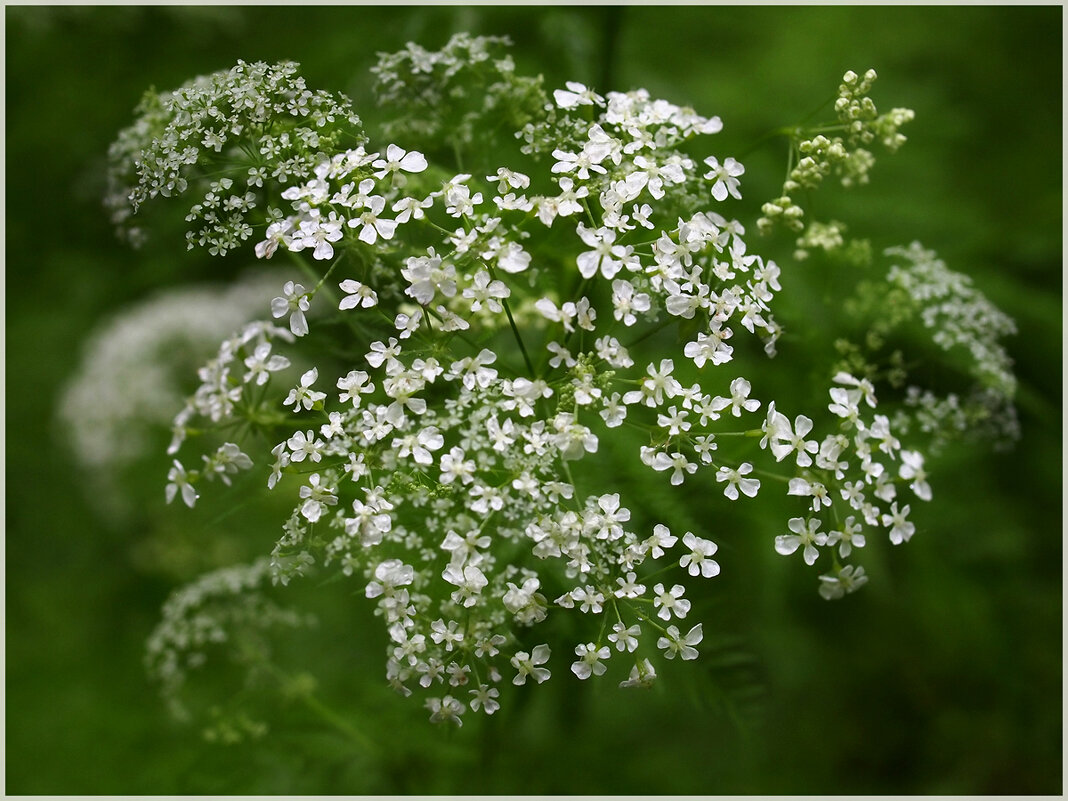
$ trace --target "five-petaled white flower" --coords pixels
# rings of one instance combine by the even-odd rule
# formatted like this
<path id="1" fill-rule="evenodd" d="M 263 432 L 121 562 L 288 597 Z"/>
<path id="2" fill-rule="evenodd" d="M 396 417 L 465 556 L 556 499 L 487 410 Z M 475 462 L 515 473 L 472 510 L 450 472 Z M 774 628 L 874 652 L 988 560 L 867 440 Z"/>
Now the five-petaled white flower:
<path id="1" fill-rule="evenodd" d="M 304 499 L 304 503 L 301 508 L 301 515 L 306 518 L 309 522 L 314 523 L 318 521 L 328 505 L 337 505 L 336 489 L 323 484 L 320 474 L 314 472 L 309 478 L 309 484 L 301 487 L 299 492 L 300 498 Z"/>
<path id="2" fill-rule="evenodd" d="M 712 400 L 712 410 L 717 412 L 730 407 L 732 415 L 740 418 L 742 410 L 749 412 L 754 412 L 760 407 L 760 402 L 755 399 L 750 399 L 751 385 L 749 381 L 742 377 L 738 377 L 732 381 L 730 386 L 731 398 L 717 397 Z"/>
<path id="3" fill-rule="evenodd" d="M 680 452 L 669 454 L 659 450 L 654 456 L 651 465 L 654 470 L 660 471 L 673 470 L 669 482 L 676 486 L 683 483 L 686 474 L 692 474 L 696 471 L 698 466 L 687 459 L 685 455 Z"/>
<path id="4" fill-rule="evenodd" d="M 173 466 L 167 475 L 168 483 L 166 487 L 166 500 L 168 504 L 172 502 L 179 490 L 183 501 L 188 507 L 192 508 L 199 496 L 191 484 L 192 477 L 185 469 L 178 460 L 173 460 Z"/>
<path id="5" fill-rule="evenodd" d="M 571 665 L 572 672 L 580 679 L 586 679 L 593 675 L 603 675 L 608 668 L 600 661 L 610 657 L 612 651 L 606 646 L 597 647 L 593 642 L 577 645 L 575 652 L 579 659 Z"/>
<path id="6" fill-rule="evenodd" d="M 580 222 L 576 230 L 583 242 L 593 249 L 579 254 L 577 261 L 580 274 L 585 278 L 590 279 L 599 272 L 607 279 L 613 279 L 625 265 L 625 261 L 630 256 L 631 248 L 615 244 L 616 232 L 608 228 L 588 229 Z"/>
<path id="7" fill-rule="evenodd" d="M 890 529 L 889 538 L 892 544 L 898 545 L 910 539 L 915 531 L 915 526 L 907 518 L 910 511 L 910 506 L 906 504 L 903 508 L 899 510 L 896 502 L 891 505 L 890 514 L 882 514 L 882 524 Z"/>
<path id="8" fill-rule="evenodd" d="M 716 477 L 716 482 L 727 482 L 724 491 L 724 495 L 731 500 L 737 500 L 739 496 L 739 491 L 749 497 L 755 497 L 760 487 L 759 479 L 745 478 L 753 470 L 753 466 L 747 462 L 742 464 L 736 469 L 725 466 L 721 466 L 717 472 Z"/>
<path id="9" fill-rule="evenodd" d="M 292 389 L 284 402 L 286 406 L 293 405 L 293 412 L 299 411 L 301 406 L 306 410 L 311 410 L 317 403 L 326 399 L 326 393 L 310 389 L 318 378 L 318 369 L 313 367 L 301 376 L 300 383 L 296 388 Z"/>
<path id="10" fill-rule="evenodd" d="M 626 651 L 633 652 L 637 649 L 639 642 L 638 638 L 642 632 L 638 624 L 634 624 L 628 627 L 622 622 L 618 622 L 613 625 L 613 631 L 608 635 L 607 639 L 614 644 L 620 652 Z"/>
<path id="11" fill-rule="evenodd" d="M 310 307 L 309 295 L 301 284 L 288 281 L 283 285 L 282 296 L 276 297 L 271 301 L 271 309 L 273 317 L 277 319 L 289 314 L 290 318 L 289 322 L 291 331 L 297 336 L 305 336 L 309 330 L 305 313 Z"/>
<path id="12" fill-rule="evenodd" d="M 665 635 L 658 638 L 657 647 L 663 649 L 667 659 L 674 659 L 677 654 L 684 660 L 692 660 L 697 658 L 698 652 L 695 646 L 703 640 L 703 624 L 698 623 L 683 637 L 676 625 L 668 626 Z"/>
<path id="13" fill-rule="evenodd" d="M 386 152 L 386 158 L 373 161 L 371 167 L 376 170 L 373 177 L 381 179 L 400 170 L 412 173 L 422 172 L 427 169 L 428 164 L 424 155 L 416 151 L 406 151 L 394 144 L 388 144 Z"/>
<path id="14" fill-rule="evenodd" d="M 289 358 L 276 354 L 271 354 L 272 342 L 263 342 L 256 347 L 252 355 L 246 358 L 244 362 L 249 369 L 243 379 L 246 383 L 254 379 L 256 385 L 263 386 L 269 379 L 269 373 L 286 369 L 290 364 Z"/>
<path id="15" fill-rule="evenodd" d="M 714 577 L 720 573 L 720 565 L 711 558 L 717 551 L 717 545 L 713 542 L 696 536 L 690 532 L 686 532 L 682 539 L 683 545 L 691 551 L 683 555 L 679 562 L 680 567 L 687 568 L 690 575 L 695 577 L 700 575 L 706 578 Z"/>
<path id="16" fill-rule="evenodd" d="M 819 578 L 821 582 L 819 593 L 825 600 L 834 600 L 854 591 L 867 583 L 868 579 L 862 566 L 845 565 L 834 575 L 821 575 Z"/>
<path id="17" fill-rule="evenodd" d="M 339 283 L 339 288 L 347 294 L 339 303 L 339 310 L 345 310 L 359 307 L 370 308 L 376 305 L 378 301 L 377 295 L 372 288 L 353 279 L 347 279 Z"/>
<path id="18" fill-rule="evenodd" d="M 726 158 L 722 166 L 716 157 L 710 156 L 704 160 L 711 170 L 703 176 L 708 180 L 714 180 L 712 195 L 718 201 L 724 201 L 728 195 L 741 200 L 738 177 L 746 172 L 744 166 L 731 157 Z"/>
<path id="19" fill-rule="evenodd" d="M 519 686 L 525 684 L 528 676 L 533 678 L 539 685 L 550 677 L 550 670 L 539 666 L 546 663 L 550 656 L 550 647 L 546 644 L 541 644 L 534 647 L 530 653 L 524 651 L 518 652 L 512 657 L 510 661 L 513 667 L 518 671 L 512 683 Z"/>
<path id="20" fill-rule="evenodd" d="M 931 488 L 927 481 L 927 476 L 924 466 L 924 458 L 922 454 L 916 451 L 900 450 L 901 464 L 898 475 L 903 479 L 910 482 L 910 487 L 921 500 L 930 501 L 932 497 Z"/>
<path id="21" fill-rule="evenodd" d="M 817 518 L 803 519 L 805 518 L 791 518 L 788 522 L 788 528 L 794 534 L 777 536 L 775 542 L 775 548 L 778 553 L 789 556 L 803 546 L 803 557 L 806 564 L 812 565 L 820 555 L 817 546 L 824 546 L 827 542 L 827 534 L 818 531 L 822 522 Z"/>
<path id="22" fill-rule="evenodd" d="M 670 590 L 666 590 L 663 584 L 657 583 L 653 589 L 654 595 L 653 602 L 654 608 L 658 609 L 658 616 L 664 620 L 670 620 L 673 615 L 678 618 L 684 618 L 690 609 L 690 601 L 682 598 L 685 591 L 684 586 L 677 584 L 672 586 Z"/>

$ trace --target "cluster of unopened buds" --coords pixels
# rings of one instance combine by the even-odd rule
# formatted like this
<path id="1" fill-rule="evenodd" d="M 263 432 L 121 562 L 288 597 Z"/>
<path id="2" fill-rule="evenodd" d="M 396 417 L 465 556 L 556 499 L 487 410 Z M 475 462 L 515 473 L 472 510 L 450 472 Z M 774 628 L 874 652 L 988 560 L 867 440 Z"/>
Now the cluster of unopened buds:
<path id="1" fill-rule="evenodd" d="M 175 457 L 166 493 L 192 507 L 205 483 L 256 468 L 273 491 L 293 493 L 294 506 L 271 555 L 270 578 L 279 585 L 314 571 L 338 571 L 361 582 L 388 632 L 387 679 L 400 693 L 425 692 L 432 719 L 459 722 L 467 709 L 491 714 L 499 708 L 500 686 L 548 680 L 561 647 L 538 632 L 558 614 L 589 618 L 563 661 L 580 680 L 607 673 L 610 662 L 623 661 L 621 687 L 653 682 L 657 658 L 694 660 L 705 631 L 692 613 L 687 583 L 719 576 L 717 545 L 706 532 L 675 530 L 613 484 L 612 459 L 628 459 L 659 476 L 664 488 L 705 480 L 733 503 L 775 491 L 793 497 L 797 514 L 780 522 L 767 547 L 821 566 L 819 594 L 837 599 L 867 582 L 863 567 L 847 562 L 877 534 L 897 545 L 913 536 L 912 501 L 932 499 L 920 449 L 903 445 L 878 409 L 873 381 L 844 372 L 828 375 L 826 404 L 804 411 L 761 390 L 759 364 L 774 356 L 781 329 L 770 311 L 780 285 L 780 266 L 750 249 L 742 223 L 728 216 L 731 201 L 741 197 L 742 165 L 732 157 L 690 157 L 695 141 L 720 131 L 722 123 L 639 91 L 601 94 L 569 82 L 522 131 L 524 167 L 489 164 L 475 173 L 449 171 L 399 142 L 372 149 L 367 142 L 324 156 L 304 177 L 285 186 L 254 248 L 261 260 L 294 253 L 310 275 L 307 284 L 289 281 L 270 304 L 270 318 L 247 326 L 223 343 L 174 425 L 173 457 L 199 434 L 243 421 L 269 438 L 269 455 L 219 437 L 193 467 Z M 175 676 L 184 671 L 178 634 L 153 639 L 151 663 Z M 426 74 L 442 65 L 422 50 Z M 603 442 L 625 431 L 608 454 Z"/>

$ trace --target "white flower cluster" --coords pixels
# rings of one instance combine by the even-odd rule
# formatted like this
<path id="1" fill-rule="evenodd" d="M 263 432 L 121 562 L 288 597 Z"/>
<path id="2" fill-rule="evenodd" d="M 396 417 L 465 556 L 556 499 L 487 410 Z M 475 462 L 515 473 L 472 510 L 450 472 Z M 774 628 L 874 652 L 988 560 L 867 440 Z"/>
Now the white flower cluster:
<path id="1" fill-rule="evenodd" d="M 413 42 L 394 54 L 379 54 L 378 63 L 370 70 L 375 78 L 374 91 L 379 103 L 393 111 L 393 117 L 382 124 L 381 131 L 385 138 L 401 137 L 417 146 L 462 150 L 495 146 L 499 130 L 514 130 L 520 127 L 545 104 L 540 77 L 529 77 L 516 74 L 514 61 L 504 48 L 511 43 L 507 37 L 479 36 L 457 33 L 439 51 L 429 51 Z"/>
<path id="2" fill-rule="evenodd" d="M 199 415 L 216 424 L 232 419 L 238 411 L 254 423 L 269 425 L 277 422 L 277 416 L 267 411 L 244 389 L 264 386 L 272 373 L 284 370 L 290 366 L 290 360 L 286 357 L 272 352 L 275 340 L 292 341 L 293 337 L 289 331 L 264 321 L 255 321 L 248 324 L 235 334 L 222 342 L 215 357 L 197 371 L 201 383 L 174 420 L 172 441 L 168 449 L 169 454 L 175 454 L 188 434 L 187 424 L 194 416 Z M 184 470 L 177 464 L 174 469 L 184 476 Z M 189 497 L 183 489 L 183 498 Z M 189 507 L 194 504 L 187 500 Z"/>
<path id="3" fill-rule="evenodd" d="M 111 515 L 126 515 L 133 499 L 123 495 L 121 474 L 155 451 L 154 435 L 170 427 L 175 409 L 196 384 L 193 371 L 217 350 L 220 340 L 262 313 L 264 306 L 284 277 L 284 271 L 259 271 L 227 287 L 196 286 L 167 291 L 119 312 L 87 337 L 78 368 L 68 382 L 58 402 L 57 415 L 75 459 L 89 484 L 89 497 Z"/>
<path id="4" fill-rule="evenodd" d="M 963 354 L 968 374 L 975 383 L 963 398 L 952 391 L 942 396 L 916 385 L 907 387 L 906 407 L 898 415 L 898 426 L 904 429 L 912 424 L 931 436 L 933 449 L 939 449 L 956 434 L 976 434 L 1003 447 L 1019 438 L 1019 425 L 1014 404 L 1016 379 L 1012 369 L 1013 362 L 1000 340 L 1016 333 L 1016 323 L 973 286 L 972 278 L 949 269 L 934 253 L 915 241 L 911 246 L 887 249 L 886 255 L 900 259 L 902 263 L 892 265 L 886 278 L 889 287 L 906 293 L 918 318 L 929 332 L 933 343 L 951 354 Z"/>
<path id="5" fill-rule="evenodd" d="M 233 644 L 238 637 L 254 638 L 275 627 L 298 628 L 313 622 L 311 617 L 280 606 L 264 594 L 263 589 L 271 581 L 269 559 L 261 558 L 250 564 L 223 568 L 206 574 L 172 594 L 163 606 L 160 622 L 149 637 L 144 660 L 149 673 L 158 683 L 173 715 L 186 719 L 190 713 L 183 701 L 181 692 L 190 671 L 201 669 L 208 660 L 212 648 Z"/>
<path id="6" fill-rule="evenodd" d="M 833 375 L 829 404 L 792 417 L 762 389 L 751 360 L 774 356 L 781 329 L 770 312 L 782 275 L 775 262 L 749 250 L 742 223 L 727 214 L 740 193 L 744 166 L 730 156 L 691 157 L 694 139 L 718 133 L 723 123 L 640 91 L 602 94 L 570 82 L 519 133 L 527 161 L 457 173 L 404 143 L 334 149 L 280 192 L 291 211 L 274 214 L 255 250 L 262 259 L 288 250 L 313 276 L 308 287 L 290 280 L 269 306 L 274 322 L 253 323 L 228 340 L 200 374 L 202 384 L 176 419 L 172 455 L 196 435 L 244 422 L 269 439 L 270 458 L 206 434 L 199 467 L 188 471 L 176 457 L 165 492 L 193 506 L 201 482 L 269 463 L 268 487 L 292 496 L 294 506 L 271 556 L 270 575 L 279 585 L 321 569 L 359 580 L 388 632 L 386 677 L 403 694 L 423 692 L 432 720 L 460 723 L 467 710 L 495 713 L 505 685 L 545 682 L 554 671 L 551 626 L 559 616 L 577 617 L 581 635 L 564 646 L 571 674 L 583 681 L 622 661 L 621 686 L 645 686 L 655 679 L 654 658 L 694 660 L 704 636 L 692 584 L 718 576 L 717 545 L 703 531 L 677 533 L 619 490 L 598 454 L 606 436 L 630 444 L 632 463 L 670 488 L 704 478 L 731 502 L 758 497 L 771 479 L 796 500 L 797 516 L 782 521 L 768 547 L 813 564 L 827 551 L 818 591 L 829 600 L 853 591 L 868 580 L 859 564 L 842 564 L 876 532 L 898 545 L 915 533 L 904 491 L 923 501 L 932 498 L 920 449 L 899 441 L 886 414 L 877 414 L 874 384 L 844 371 Z M 377 74 L 398 94 L 407 75 L 460 74 L 463 58 L 483 64 L 490 42 L 462 37 L 436 56 L 414 47 L 383 59 Z M 279 383 L 276 372 L 299 360 L 310 365 L 296 382 Z M 307 320 L 314 303 L 323 320 Z"/>
<path id="7" fill-rule="evenodd" d="M 196 79 L 171 93 L 147 92 L 138 108 L 136 123 L 122 132 L 110 148 L 109 190 L 104 203 L 112 212 L 112 220 L 135 245 L 145 234 L 128 223 L 144 202 L 158 196 L 169 197 L 192 191 L 203 194 L 185 219 L 198 226 L 187 234 L 188 247 L 205 246 L 213 254 L 223 255 L 253 235 L 248 216 L 263 204 L 265 185 L 285 183 L 295 176 L 304 175 L 315 164 L 322 149 L 341 137 L 359 142 L 360 121 L 345 97 L 307 88 L 294 63 L 267 64 L 239 62 L 232 69 Z"/>
<path id="8" fill-rule="evenodd" d="M 1016 381 L 1012 371 L 1012 360 L 999 340 L 1016 332 L 1015 322 L 973 287 L 972 278 L 948 269 L 935 253 L 914 242 L 908 247 L 889 248 L 885 254 L 903 259 L 904 266 L 893 264 L 886 279 L 890 285 L 905 290 L 919 309 L 919 314 L 924 326 L 932 331 L 932 341 L 946 351 L 961 347 L 969 354 L 974 365 L 975 376 L 983 385 L 1009 396 L 1015 393 Z"/>
<path id="9" fill-rule="evenodd" d="M 856 296 L 844 304 L 851 316 L 869 325 L 863 345 L 840 342 L 847 356 L 839 367 L 868 377 L 885 376 L 893 389 L 904 390 L 903 404 L 893 415 L 894 430 L 902 434 L 919 433 L 925 436 L 929 453 L 939 452 L 956 439 L 976 439 L 1000 448 L 1008 447 L 1019 438 L 1019 424 L 1014 403 L 1016 388 L 1013 364 L 1002 340 L 1016 333 L 1016 324 L 977 289 L 970 277 L 948 269 L 935 253 L 914 242 L 910 246 L 886 249 L 891 264 L 883 280 L 860 283 Z M 906 364 L 901 348 L 907 348 L 917 367 L 943 353 L 938 386 L 921 386 Z M 892 346 L 898 347 L 887 357 L 883 354 Z"/>

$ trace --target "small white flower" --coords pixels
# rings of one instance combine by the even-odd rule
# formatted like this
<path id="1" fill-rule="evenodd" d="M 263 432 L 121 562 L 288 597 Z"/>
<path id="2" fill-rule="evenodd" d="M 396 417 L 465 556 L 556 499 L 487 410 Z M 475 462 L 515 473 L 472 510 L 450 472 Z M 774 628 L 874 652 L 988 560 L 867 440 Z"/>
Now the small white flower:
<path id="1" fill-rule="evenodd" d="M 461 716 L 466 709 L 463 704 L 448 694 L 440 699 L 434 697 L 428 698 L 425 705 L 431 711 L 430 721 L 436 723 L 444 723 L 448 722 L 455 723 L 458 727 L 463 725 Z"/>
<path id="2" fill-rule="evenodd" d="M 485 714 L 491 715 L 501 707 L 496 699 L 499 697 L 499 691 L 495 688 L 485 684 L 480 684 L 478 688 L 468 691 L 473 697 L 469 704 L 472 710 L 477 712 L 480 708 L 484 710 Z"/>
<path id="3" fill-rule="evenodd" d="M 286 442 L 291 452 L 290 461 L 297 464 L 307 458 L 314 462 L 320 462 L 327 443 L 316 438 L 312 429 L 306 432 L 298 431 Z"/>
<path id="4" fill-rule="evenodd" d="M 693 474 L 699 467 L 694 463 L 689 462 L 687 458 L 681 453 L 668 454 L 658 450 L 654 456 L 651 466 L 654 470 L 663 471 L 671 469 L 673 471 L 669 481 L 673 485 L 682 484 L 686 473 Z"/>
<path id="5" fill-rule="evenodd" d="M 613 625 L 613 632 L 608 635 L 607 639 L 614 644 L 620 652 L 626 651 L 633 652 L 637 649 L 639 643 L 638 638 L 642 632 L 638 624 L 627 627 L 622 622 L 618 622 Z"/>
<path id="6" fill-rule="evenodd" d="M 677 537 L 673 536 L 667 526 L 662 524 L 658 524 L 654 526 L 652 535 L 645 540 L 644 544 L 648 550 L 653 559 L 660 559 L 664 554 L 665 550 L 674 546 L 677 541 Z"/>
<path id="7" fill-rule="evenodd" d="M 173 466 L 167 475 L 168 483 L 165 490 L 166 500 L 168 504 L 172 502 L 179 490 L 183 501 L 188 507 L 192 508 L 199 496 L 191 484 L 191 477 L 178 460 L 173 460 Z"/>
<path id="8" fill-rule="evenodd" d="M 331 412 L 328 416 L 328 424 L 323 424 L 320 428 L 320 432 L 323 437 L 327 439 L 343 436 L 344 432 L 342 416 L 339 412 Z"/>
<path id="9" fill-rule="evenodd" d="M 302 375 L 299 386 L 291 390 L 283 405 L 288 406 L 292 404 L 294 412 L 298 412 L 301 406 L 306 410 L 311 410 L 317 402 L 323 401 L 327 397 L 325 393 L 310 389 L 318 377 L 318 368 L 312 368 Z"/>
<path id="10" fill-rule="evenodd" d="M 629 678 L 619 683 L 621 688 L 638 687 L 649 687 L 655 682 L 656 674 L 654 667 L 646 657 L 638 662 L 632 669 Z"/>
<path id="11" fill-rule="evenodd" d="M 712 408 L 717 411 L 730 407 L 732 414 L 736 417 L 740 417 L 742 410 L 749 412 L 754 412 L 761 406 L 759 401 L 748 397 L 751 390 L 751 384 L 745 379 L 740 377 L 733 380 L 730 386 L 731 398 L 716 397 L 712 402 Z"/>
<path id="12" fill-rule="evenodd" d="M 804 437 L 813 429 L 813 421 L 805 415 L 798 415 L 791 430 L 788 419 L 783 415 L 778 423 L 774 438 L 770 443 L 770 449 L 778 462 L 792 452 L 796 452 L 796 464 L 800 467 L 806 467 L 812 464 L 812 456 L 819 451 L 819 444 L 813 440 L 806 441 Z"/>
<path id="13" fill-rule="evenodd" d="M 900 454 L 902 463 L 899 469 L 899 476 L 903 479 L 911 482 L 910 487 L 920 500 L 929 501 L 933 498 L 930 486 L 927 482 L 927 475 L 924 469 L 924 456 L 918 452 L 902 450 Z"/>
<path id="14" fill-rule="evenodd" d="M 737 500 L 739 496 L 739 491 L 749 497 L 755 497 L 760 487 L 760 480 L 744 477 L 754 469 L 750 463 L 743 463 L 736 470 L 722 465 L 716 473 L 716 482 L 725 482 L 724 495 L 732 500 Z"/>
<path id="15" fill-rule="evenodd" d="M 467 564 L 461 568 L 451 563 L 442 573 L 442 577 L 449 583 L 458 587 L 458 590 L 452 593 L 452 600 L 466 607 L 474 606 L 477 602 L 477 597 L 489 582 L 480 568 L 473 564 Z"/>
<path id="16" fill-rule="evenodd" d="M 288 281 L 283 285 L 282 296 L 274 298 L 271 302 L 271 309 L 273 317 L 278 319 L 290 314 L 289 327 L 295 336 L 305 336 L 308 332 L 308 323 L 304 313 L 310 309 L 310 303 L 309 296 L 301 284 Z"/>
<path id="17" fill-rule="evenodd" d="M 211 480 L 217 475 L 228 487 L 231 483 L 229 476 L 235 474 L 242 469 L 250 469 L 253 464 L 251 458 L 240 450 L 236 444 L 228 442 L 219 447 L 211 457 L 202 456 L 204 462 L 203 475 L 206 479 Z"/>
<path id="18" fill-rule="evenodd" d="M 570 109 L 582 105 L 603 105 L 605 100 L 580 82 L 565 82 L 566 90 L 560 89 L 554 90 L 553 96 L 557 106 L 563 109 Z"/>
<path id="19" fill-rule="evenodd" d="M 589 229 L 579 222 L 576 230 L 583 242 L 594 250 L 581 253 L 577 258 L 577 266 L 582 277 L 588 279 L 600 272 L 603 277 L 610 280 L 622 269 L 631 252 L 631 248 L 614 244 L 617 233 L 607 228 Z"/>
<path id="20" fill-rule="evenodd" d="M 745 173 L 744 166 L 731 157 L 726 158 L 722 166 L 716 157 L 710 156 L 704 160 L 710 168 L 709 172 L 704 175 L 706 179 L 715 181 L 712 188 L 712 195 L 718 201 L 724 201 L 728 195 L 741 200 L 741 194 L 738 188 L 740 184 L 737 177 Z"/>
<path id="21" fill-rule="evenodd" d="M 366 372 L 353 370 L 343 377 L 338 379 L 336 386 L 341 390 L 339 400 L 343 403 L 351 401 L 354 408 L 358 408 L 360 404 L 360 395 L 374 392 L 375 386 L 369 380 L 369 376 Z"/>
<path id="22" fill-rule="evenodd" d="M 612 653 L 607 646 L 597 647 L 593 642 L 577 646 L 575 652 L 579 659 L 571 665 L 572 672 L 580 679 L 586 679 L 593 675 L 599 676 L 604 674 L 607 668 L 600 660 L 608 659 Z"/>
<path id="23" fill-rule="evenodd" d="M 530 653 L 524 651 L 518 652 L 510 660 L 511 664 L 518 671 L 512 683 L 516 685 L 524 685 L 528 676 L 533 678 L 539 684 L 550 678 L 550 670 L 539 666 L 546 663 L 550 656 L 550 647 L 546 644 L 541 644 L 534 647 Z"/>
<path id="24" fill-rule="evenodd" d="M 720 565 L 711 558 L 717 551 L 717 546 L 714 542 L 697 537 L 690 532 L 686 532 L 682 538 L 683 545 L 691 551 L 681 557 L 679 563 L 680 567 L 687 568 L 690 575 L 695 577 L 700 575 L 706 578 L 714 577 L 720 573 Z"/>
<path id="25" fill-rule="evenodd" d="M 331 243 L 340 240 L 343 236 L 342 226 L 343 221 L 337 218 L 336 212 L 331 212 L 327 219 L 318 216 L 302 221 L 290 244 L 290 250 L 297 252 L 307 248 L 313 248 L 313 258 L 317 260 L 327 260 L 333 258 L 334 250 Z"/>
<path id="26" fill-rule="evenodd" d="M 339 284 L 340 289 L 347 294 L 339 303 L 339 310 L 346 310 L 359 307 L 370 308 L 376 305 L 378 301 L 377 295 L 372 288 L 352 279 L 347 279 Z"/>
<path id="27" fill-rule="evenodd" d="M 471 311 L 479 311 L 484 304 L 491 312 L 500 313 L 503 309 L 500 301 L 509 297 L 511 293 L 510 289 L 500 280 L 493 280 L 489 272 L 485 270 L 480 270 L 475 273 L 471 286 L 463 290 L 463 297 L 471 299 Z"/>
<path id="28" fill-rule="evenodd" d="M 909 540 L 915 532 L 915 526 L 906 519 L 910 511 L 910 506 L 906 505 L 899 510 L 896 502 L 891 505 L 890 514 L 882 514 L 882 524 L 890 529 L 889 537 L 892 544 L 898 545 Z"/>
<path id="29" fill-rule="evenodd" d="M 420 153 L 416 151 L 407 152 L 394 144 L 388 144 L 386 152 L 386 159 L 376 159 L 371 165 L 373 169 L 378 170 L 374 174 L 374 178 L 381 179 L 392 173 L 402 170 L 412 173 L 424 172 L 428 165 L 426 158 Z"/>
<path id="30" fill-rule="evenodd" d="M 531 262 L 531 255 L 522 248 L 522 246 L 515 242 L 510 242 L 497 253 L 497 266 L 505 272 L 512 274 L 523 272 L 528 268 Z"/>
<path id="31" fill-rule="evenodd" d="M 246 358 L 244 362 L 249 371 L 245 374 L 243 381 L 247 383 L 254 380 L 257 386 L 263 386 L 269 379 L 269 373 L 286 369 L 290 364 L 289 358 L 279 355 L 271 355 L 272 343 L 264 342 L 257 346 L 252 355 Z"/>
<path id="32" fill-rule="evenodd" d="M 636 578 L 636 573 L 632 571 L 627 573 L 625 578 L 617 578 L 616 581 L 619 587 L 614 594 L 616 598 L 637 598 L 644 594 L 646 588 L 644 584 L 637 583 Z"/>
<path id="33" fill-rule="evenodd" d="M 380 196 L 371 196 L 365 210 L 358 215 L 349 219 L 346 224 L 351 228 L 360 228 L 358 239 L 370 245 L 374 245 L 379 238 L 386 239 L 392 239 L 396 231 L 397 224 L 395 220 L 384 219 L 379 216 L 384 210 L 386 200 Z"/>
<path id="34" fill-rule="evenodd" d="M 299 511 L 308 521 L 314 523 L 318 521 L 328 505 L 337 505 L 336 489 L 322 484 L 320 475 L 316 473 L 309 476 L 309 484 L 300 488 L 300 497 L 306 500 Z"/>
<path id="35" fill-rule="evenodd" d="M 864 547 L 866 540 L 865 536 L 861 533 L 862 527 L 855 520 L 853 515 L 846 518 L 841 530 L 832 530 L 827 534 L 826 544 L 831 547 L 839 542 L 839 554 L 843 559 L 848 558 L 853 547 Z"/>
<path id="36" fill-rule="evenodd" d="M 698 652 L 694 646 L 700 643 L 703 638 L 703 631 L 702 624 L 697 624 L 683 637 L 677 627 L 672 625 L 667 628 L 666 634 L 658 639 L 657 647 L 664 650 L 666 659 L 674 659 L 677 654 L 684 660 L 692 660 L 697 658 Z"/>
<path id="37" fill-rule="evenodd" d="M 825 600 L 834 600 L 842 597 L 847 594 L 855 591 L 868 582 L 864 568 L 861 566 L 845 565 L 834 575 L 823 575 L 819 577 L 821 584 L 819 588 L 819 593 Z"/>
<path id="38" fill-rule="evenodd" d="M 690 602 L 682 597 L 685 591 L 684 586 L 676 584 L 667 591 L 663 584 L 658 583 L 653 589 L 654 595 L 653 602 L 654 608 L 658 609 L 658 616 L 665 621 L 671 619 L 672 615 L 679 618 L 685 617 L 690 608 Z"/>
<path id="39" fill-rule="evenodd" d="M 788 522 L 788 528 L 794 534 L 777 536 L 775 542 L 775 550 L 782 555 L 790 555 L 803 546 L 803 556 L 805 563 L 812 566 L 820 554 L 817 547 L 827 544 L 827 535 L 822 532 L 817 532 L 822 522 L 817 518 L 812 518 L 808 520 L 801 518 L 791 518 Z"/>

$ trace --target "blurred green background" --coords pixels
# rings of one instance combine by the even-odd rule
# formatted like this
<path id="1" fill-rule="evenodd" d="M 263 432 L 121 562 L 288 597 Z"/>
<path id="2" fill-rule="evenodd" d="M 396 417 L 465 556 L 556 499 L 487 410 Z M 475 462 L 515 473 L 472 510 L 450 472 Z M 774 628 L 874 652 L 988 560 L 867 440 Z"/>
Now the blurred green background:
<path id="1" fill-rule="evenodd" d="M 1051 7 L 779 7 L 543 8 L 285 7 L 6 7 L 7 84 L 6 791 L 13 794 L 295 793 L 840 793 L 1057 794 L 1062 791 L 1062 352 L 1062 9 Z M 813 574 L 772 552 L 772 532 L 747 529 L 743 511 L 708 511 L 724 570 L 707 607 L 710 653 L 693 665 L 665 668 L 666 684 L 646 693 L 623 693 L 607 683 L 550 682 L 508 714 L 447 732 L 427 725 L 425 710 L 392 696 L 382 682 L 384 633 L 344 589 L 298 590 L 324 623 L 282 646 L 321 679 L 319 696 L 378 741 L 373 752 L 356 747 L 284 698 L 270 711 L 271 732 L 258 742 L 208 746 L 193 730 L 170 723 L 141 669 L 143 644 L 177 579 L 143 556 L 143 539 L 166 522 L 189 526 L 198 561 L 211 561 L 213 535 L 243 530 L 252 552 L 267 552 L 278 532 L 242 516 L 178 519 L 163 512 L 164 453 L 132 488 L 142 506 L 132 520 L 109 522 L 89 503 L 54 414 L 57 394 L 78 364 L 85 336 L 112 313 L 162 288 L 230 278 L 251 261 L 186 253 L 179 233 L 133 253 L 115 240 L 100 202 L 106 149 L 147 87 L 168 88 L 242 60 L 298 60 L 310 87 L 345 91 L 368 123 L 376 119 L 367 71 L 378 52 L 396 50 L 410 39 L 435 49 L 460 30 L 511 36 L 520 72 L 544 74 L 550 90 L 572 79 L 619 91 L 638 87 L 724 120 L 716 152 L 738 155 L 763 132 L 798 121 L 833 92 L 844 70 L 875 67 L 881 76 L 872 95 L 881 109 L 907 105 L 918 113 L 901 153 L 879 158 L 870 187 L 855 194 L 828 192 L 828 205 L 878 248 L 920 239 L 1018 320 L 1019 334 L 1009 344 L 1020 379 L 1021 442 L 1008 454 L 970 446 L 931 464 L 936 502 L 923 510 L 921 533 L 908 546 L 871 560 L 872 585 L 842 603 L 828 604 L 816 596 Z M 775 194 L 784 167 L 781 141 L 747 154 L 744 192 L 753 205 Z M 696 494 L 685 513 L 701 521 L 705 501 Z"/>

